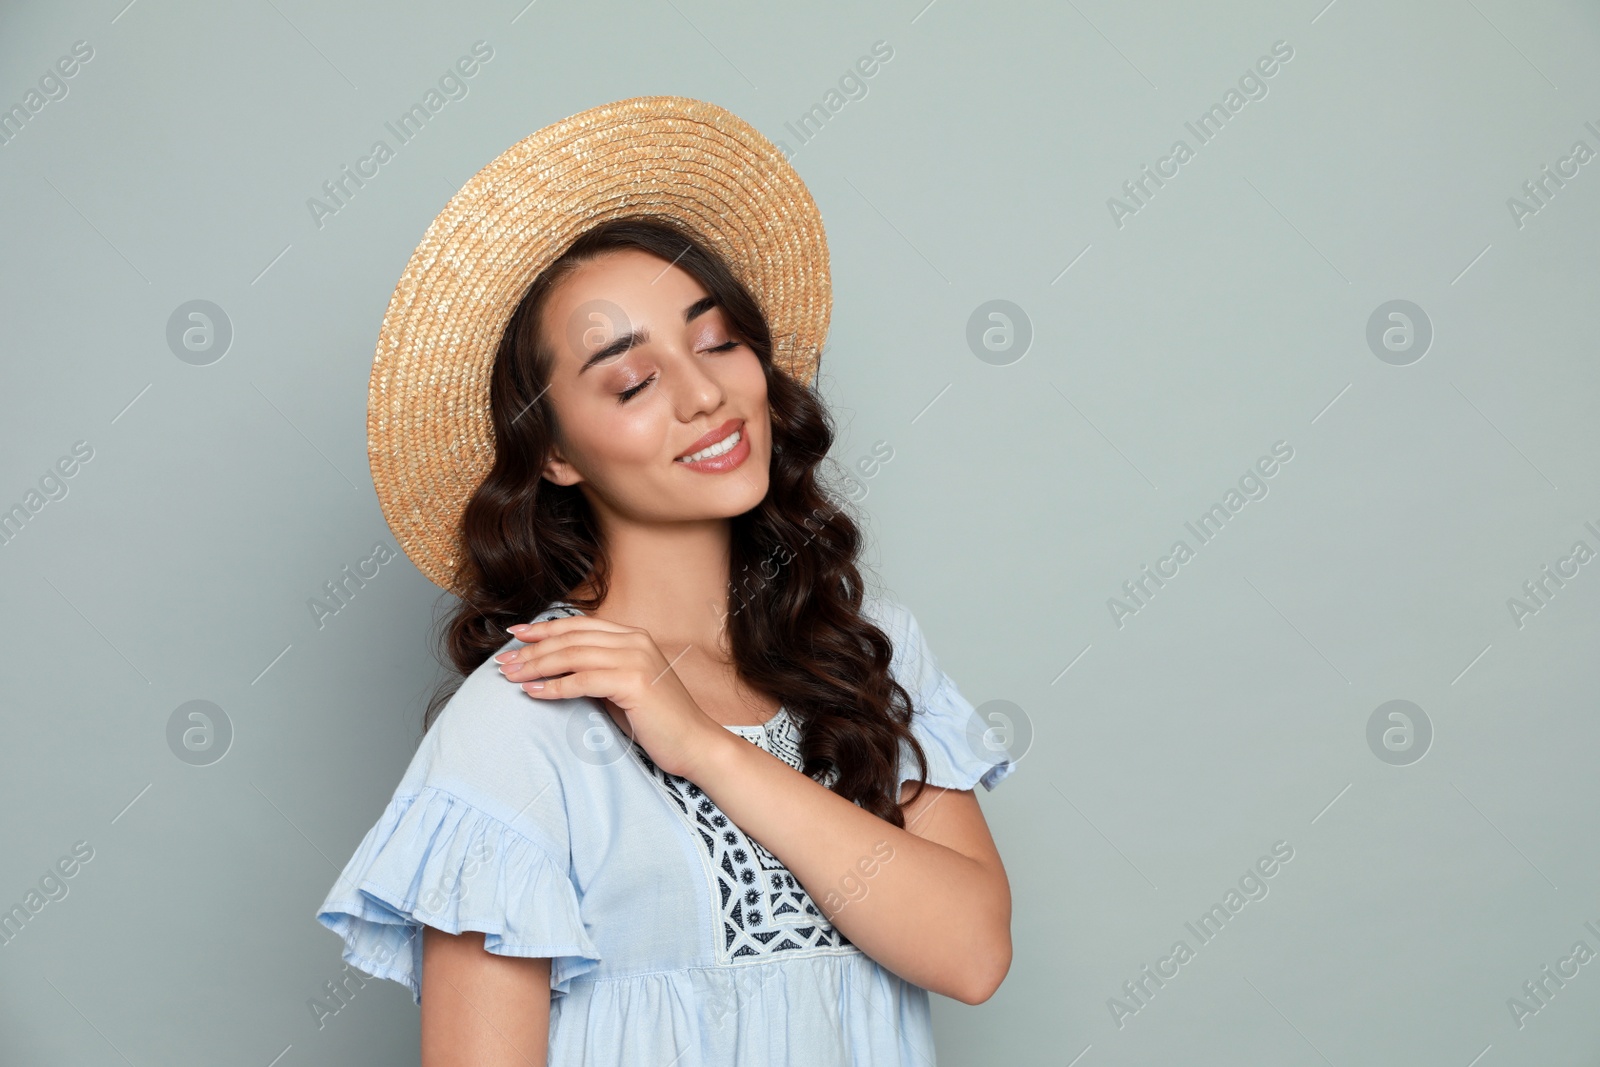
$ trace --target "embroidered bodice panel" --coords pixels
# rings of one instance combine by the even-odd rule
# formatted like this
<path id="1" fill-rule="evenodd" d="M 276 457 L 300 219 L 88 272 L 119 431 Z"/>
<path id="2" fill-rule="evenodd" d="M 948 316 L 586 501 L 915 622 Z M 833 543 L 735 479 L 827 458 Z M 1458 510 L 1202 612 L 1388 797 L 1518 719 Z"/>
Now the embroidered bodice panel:
<path id="1" fill-rule="evenodd" d="M 779 859 L 735 825 L 695 783 L 683 777 L 662 772 L 636 742 L 632 751 L 706 851 L 722 925 L 717 952 L 722 963 L 757 961 L 779 955 L 809 955 L 860 951 L 825 918 L 810 896 Z M 802 767 L 799 729 L 785 709 L 781 709 L 763 725 L 726 727 L 800 771 Z M 820 782 L 828 786 L 837 776 L 831 771 Z"/>

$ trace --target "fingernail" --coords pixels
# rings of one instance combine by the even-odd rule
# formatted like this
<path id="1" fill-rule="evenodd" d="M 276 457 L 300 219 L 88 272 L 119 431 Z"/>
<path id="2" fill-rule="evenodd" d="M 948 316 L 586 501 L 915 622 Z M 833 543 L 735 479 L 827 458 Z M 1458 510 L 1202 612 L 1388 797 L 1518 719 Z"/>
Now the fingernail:
<path id="1" fill-rule="evenodd" d="M 510 661 L 515 655 L 514 651 L 506 651 L 495 656 L 494 659 L 498 662 L 504 663 Z"/>
<path id="2" fill-rule="evenodd" d="M 545 687 L 545 683 L 542 681 L 532 681 L 525 683 L 525 688 L 529 690 L 541 690 Z"/>

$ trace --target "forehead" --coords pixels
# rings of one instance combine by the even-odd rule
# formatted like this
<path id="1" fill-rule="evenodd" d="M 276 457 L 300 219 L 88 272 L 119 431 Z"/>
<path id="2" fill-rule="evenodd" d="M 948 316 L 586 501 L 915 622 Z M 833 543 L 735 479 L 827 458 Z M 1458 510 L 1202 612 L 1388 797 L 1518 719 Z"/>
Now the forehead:
<path id="1" fill-rule="evenodd" d="M 674 311 L 706 294 L 704 288 L 690 273 L 674 263 L 653 253 L 633 247 L 608 251 L 580 265 L 557 285 L 550 299 L 551 305 L 564 304 L 569 307 L 588 300 L 610 299 L 632 312 L 636 307 L 641 318 L 652 312 Z"/>
<path id="2" fill-rule="evenodd" d="M 652 253 L 630 248 L 609 251 L 579 266 L 551 290 L 541 325 L 547 341 L 559 361 L 577 363 L 614 339 L 634 331 L 646 331 L 653 337 L 662 337 L 667 330 L 684 328 L 684 311 L 709 293 L 688 271 Z"/>

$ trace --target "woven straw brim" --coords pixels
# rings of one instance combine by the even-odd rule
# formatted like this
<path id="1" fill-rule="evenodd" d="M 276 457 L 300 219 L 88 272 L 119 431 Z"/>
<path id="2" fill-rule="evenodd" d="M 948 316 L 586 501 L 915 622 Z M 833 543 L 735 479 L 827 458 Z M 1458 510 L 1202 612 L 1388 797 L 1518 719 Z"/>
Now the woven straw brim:
<path id="1" fill-rule="evenodd" d="M 813 382 L 831 311 L 830 263 L 819 210 L 799 176 L 772 142 L 731 112 L 707 102 L 672 95 L 632 98 L 592 108 L 541 129 L 511 147 L 472 177 L 431 223 L 394 290 L 381 326 L 369 387 L 368 438 L 371 472 L 386 521 L 405 553 L 430 581 L 456 594 L 455 575 L 464 553 L 459 532 L 466 502 L 493 464 L 495 446 L 489 412 L 491 370 L 503 329 L 531 282 L 584 231 L 610 218 L 648 214 L 676 221 L 721 256 L 757 300 L 772 330 L 775 366 L 804 384 Z"/>

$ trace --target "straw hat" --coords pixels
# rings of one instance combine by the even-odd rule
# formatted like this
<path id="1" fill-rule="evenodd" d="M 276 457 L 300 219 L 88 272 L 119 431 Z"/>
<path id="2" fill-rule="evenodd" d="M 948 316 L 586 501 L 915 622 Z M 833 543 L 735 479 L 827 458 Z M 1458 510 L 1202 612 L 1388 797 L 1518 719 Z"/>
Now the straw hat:
<path id="1" fill-rule="evenodd" d="M 386 521 L 406 555 L 430 581 L 460 596 L 454 573 L 465 555 L 460 533 L 466 501 L 492 467 L 495 445 L 488 407 L 491 371 L 502 331 L 531 282 L 585 230 L 615 217 L 646 215 L 664 218 L 691 232 L 724 260 L 757 300 L 772 330 L 775 365 L 804 385 L 813 382 L 832 307 L 829 259 L 819 210 L 798 174 L 772 142 L 731 112 L 708 102 L 677 96 L 646 96 L 596 106 L 540 129 L 505 151 L 466 182 L 429 226 L 399 280 L 382 321 L 369 385 L 368 444 L 372 476 Z"/>

